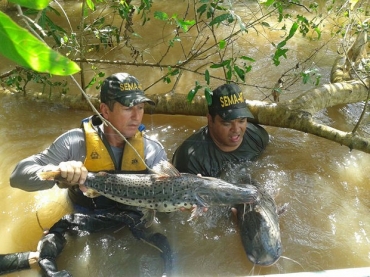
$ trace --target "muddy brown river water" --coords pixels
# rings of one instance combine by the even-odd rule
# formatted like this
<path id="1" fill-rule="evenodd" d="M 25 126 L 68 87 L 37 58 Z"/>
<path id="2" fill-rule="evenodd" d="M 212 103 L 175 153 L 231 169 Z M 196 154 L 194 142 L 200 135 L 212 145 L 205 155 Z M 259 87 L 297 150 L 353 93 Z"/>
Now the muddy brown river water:
<path id="1" fill-rule="evenodd" d="M 226 210 L 210 209 L 206 215 L 193 222 L 187 222 L 190 213 L 180 212 L 159 215 L 160 223 L 153 227 L 167 235 L 175 255 L 175 276 L 240 276 L 327 270 L 342 268 L 366 267 L 370 265 L 370 155 L 357 151 L 352 151 L 331 141 L 296 131 L 265 126 L 269 133 L 271 141 L 263 155 L 253 166 L 253 177 L 264 185 L 278 192 L 275 199 L 278 205 L 288 204 L 288 210 L 280 217 L 283 257 L 270 268 L 255 267 L 248 261 L 240 240 L 240 235 L 234 219 Z M 66 199 L 66 191 L 58 188 L 30 193 L 9 187 L 9 176 L 17 162 L 23 158 L 43 150 L 64 131 L 79 126 L 82 119 L 92 112 L 69 109 L 58 104 L 52 105 L 39 101 L 26 100 L 19 95 L 0 94 L 0 252 L 5 253 L 35 250 L 38 241 L 42 235 L 42 228 L 48 228 L 65 214 L 72 212 L 71 204 Z M 133 238 L 129 230 L 125 228 L 80 237 L 68 236 L 66 247 L 57 260 L 60 269 L 67 269 L 75 276 L 160 276 L 162 269 L 162 261 L 155 249 Z M 164 145 L 170 160 L 177 146 L 187 137 L 207 122 L 204 117 L 176 115 L 145 115 L 144 120 L 148 134 L 157 138 Z M 361 110 L 361 104 L 327 109 L 317 116 L 318 120 L 346 131 L 353 129 L 353 122 L 348 122 L 348 118 L 357 116 Z M 281 76 L 266 58 L 261 64 L 257 64 L 248 79 L 250 83 L 267 83 Z M 316 58 L 316 62 L 323 75 L 322 82 L 327 82 L 332 63 L 335 56 L 335 47 L 328 47 L 324 54 Z M 297 58 L 308 52 L 307 41 L 296 39 L 293 44 Z M 13 273 L 6 276 L 36 277 L 41 275 L 39 268 L 34 265 L 31 270 Z M 135 68 L 125 68 L 149 85 L 151 79 Z M 269 49 L 262 47 L 248 49 L 253 53 L 262 57 L 269 55 Z M 245 46 L 264 45 L 258 36 L 245 42 Z M 252 99 L 259 99 L 260 95 L 252 89 L 247 96 Z M 362 128 L 365 135 L 369 133 L 369 120 Z M 180 85 L 186 91 L 193 82 Z M 117 71 L 123 68 L 110 68 L 106 71 Z M 10 63 L 0 62 L 5 67 Z M 266 71 L 266 65 L 272 69 Z"/>

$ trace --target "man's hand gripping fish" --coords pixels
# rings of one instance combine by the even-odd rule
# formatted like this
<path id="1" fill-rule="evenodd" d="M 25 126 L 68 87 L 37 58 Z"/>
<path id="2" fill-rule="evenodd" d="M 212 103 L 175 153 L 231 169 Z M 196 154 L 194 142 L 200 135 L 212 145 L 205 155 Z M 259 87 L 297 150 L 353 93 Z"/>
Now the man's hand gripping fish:
<path id="1" fill-rule="evenodd" d="M 161 212 L 171 212 L 179 210 L 183 208 L 189 209 L 194 208 L 189 221 L 202 214 L 202 209 L 212 206 L 222 206 L 249 203 L 254 202 L 257 198 L 258 192 L 255 186 L 249 185 L 242 187 L 237 186 L 216 178 L 208 177 L 203 177 L 186 173 L 179 173 L 173 165 L 167 162 L 163 162 L 154 168 L 152 174 L 112 174 L 105 172 L 93 173 L 89 172 L 85 183 L 87 190 L 84 194 L 89 197 L 97 197 L 99 194 L 118 202 L 128 205 L 142 207 L 144 215 L 142 220 L 147 220 L 147 227 L 151 225 L 156 211 Z M 38 174 L 39 178 L 43 180 L 64 180 L 60 175 L 60 171 L 45 171 Z"/>

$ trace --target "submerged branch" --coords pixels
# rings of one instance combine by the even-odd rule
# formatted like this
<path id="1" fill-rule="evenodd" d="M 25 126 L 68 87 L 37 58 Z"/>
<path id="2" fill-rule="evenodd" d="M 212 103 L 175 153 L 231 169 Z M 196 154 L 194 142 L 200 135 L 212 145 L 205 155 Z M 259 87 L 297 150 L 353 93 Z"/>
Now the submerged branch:
<path id="1" fill-rule="evenodd" d="M 259 101 L 247 101 L 248 106 L 254 116 L 257 123 L 264 125 L 297 130 L 324 138 L 338 143 L 342 145 L 347 146 L 350 150 L 354 149 L 369 153 L 370 153 L 370 138 L 362 137 L 351 132 L 346 132 L 318 123 L 313 119 L 313 115 L 309 112 L 299 109 L 292 111 L 290 105 L 277 103 L 269 104 Z"/>

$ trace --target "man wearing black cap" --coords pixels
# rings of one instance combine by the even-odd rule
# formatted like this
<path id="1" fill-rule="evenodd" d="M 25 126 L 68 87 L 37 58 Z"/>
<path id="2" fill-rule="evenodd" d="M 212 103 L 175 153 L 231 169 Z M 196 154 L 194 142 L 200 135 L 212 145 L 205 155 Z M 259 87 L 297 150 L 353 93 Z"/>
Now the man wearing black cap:
<path id="1" fill-rule="evenodd" d="M 242 93 L 239 87 L 234 84 L 224 84 L 213 91 L 211 104 L 208 108 L 207 120 L 209 125 L 203 127 L 184 141 L 176 150 L 173 157 L 172 162 L 177 169 L 181 172 L 196 174 L 200 174 L 203 176 L 222 178 L 229 182 L 240 184 L 244 184 L 248 182 L 255 184 L 247 170 L 248 162 L 257 159 L 266 147 L 269 141 L 269 136 L 266 130 L 260 126 L 254 123 L 248 122 L 247 118 L 253 118 L 253 116 L 247 107 Z M 249 259 L 253 262 L 261 258 L 271 261 L 271 256 L 265 255 L 265 246 L 262 241 L 257 239 L 253 239 L 253 244 L 244 244 L 250 234 L 249 221 L 237 219 L 242 237 L 242 241 Z M 231 211 L 240 218 L 244 216 L 245 208 L 243 204 L 231 208 Z M 281 248 L 277 248 L 277 253 L 280 253 Z M 252 224 L 260 225 L 252 220 Z M 259 220 L 262 216 L 255 216 Z M 274 261 L 280 256 L 276 256 Z M 252 257 L 249 253 L 253 253 Z M 223 213 L 227 211 L 220 211 Z"/>
<path id="2" fill-rule="evenodd" d="M 102 196 L 91 198 L 86 197 L 81 190 L 86 179 L 88 171 L 94 172 L 116 170 L 126 173 L 147 173 L 147 167 L 152 168 L 161 161 L 167 159 L 163 146 L 157 141 L 143 134 L 141 122 L 144 114 L 144 103 L 156 104 L 145 96 L 140 83 L 136 78 L 126 73 L 118 73 L 110 76 L 103 82 L 100 95 L 101 101 L 100 108 L 101 116 L 111 124 L 114 128 L 108 124 L 104 124 L 97 114 L 83 120 L 81 128 L 75 128 L 61 135 L 44 151 L 27 158 L 19 162 L 12 173 L 10 179 L 10 186 L 28 191 L 34 191 L 52 188 L 56 182 L 40 180 L 37 176 L 38 172 L 53 170 L 61 170 L 61 176 L 67 180 L 68 194 L 78 214 L 67 215 L 51 227 L 48 234 L 43 237 L 39 244 L 39 251 L 40 255 L 39 264 L 48 276 L 70 276 L 67 271 L 57 271 L 55 259 L 63 248 L 65 242 L 64 233 L 69 230 L 92 232 L 109 228 L 119 228 L 127 224 L 135 236 L 141 239 L 151 239 L 151 235 L 147 238 L 144 232 L 138 231 L 141 216 L 140 212 L 133 207 L 129 207 Z M 136 149 L 130 147 L 122 136 Z"/>
<path id="3" fill-rule="evenodd" d="M 119 135 L 111 126 L 102 123 L 101 119 L 96 114 L 82 121 L 82 128 L 73 129 L 61 135 L 43 152 L 27 158 L 18 163 L 10 178 L 11 186 L 28 191 L 34 191 L 52 188 L 56 181 L 42 181 L 37 176 L 38 171 L 61 170 L 61 175 L 70 183 L 69 190 L 69 195 L 78 210 L 91 212 L 116 206 L 116 202 L 102 196 L 95 198 L 89 198 L 83 195 L 78 186 L 85 182 L 88 170 L 94 172 L 105 170 L 118 170 L 129 173 L 142 173 L 146 172 L 146 166 L 142 163 L 143 159 L 147 166 L 151 168 L 163 160 L 168 160 L 163 147 L 159 142 L 148 137 L 140 131 L 144 110 L 144 103 L 156 104 L 145 96 L 140 83 L 136 78 L 126 73 L 117 73 L 106 78 L 102 85 L 100 95 L 101 100 L 100 109 L 101 115 L 115 127 L 120 133 Z M 133 145 L 142 158 L 138 157 L 136 152 L 123 140 L 122 135 Z"/>
<path id="4" fill-rule="evenodd" d="M 242 93 L 239 87 L 235 84 L 224 84 L 213 91 L 212 98 L 212 103 L 208 108 L 207 120 L 209 125 L 203 127 L 184 141 L 175 152 L 172 161 L 175 167 L 181 172 L 185 172 L 195 174 L 201 174 L 202 176 L 219 177 L 224 166 L 230 163 L 239 163 L 254 160 L 262 153 L 269 141 L 269 136 L 265 129 L 258 125 L 247 121 L 248 118 L 253 118 L 253 116 L 247 107 Z"/>

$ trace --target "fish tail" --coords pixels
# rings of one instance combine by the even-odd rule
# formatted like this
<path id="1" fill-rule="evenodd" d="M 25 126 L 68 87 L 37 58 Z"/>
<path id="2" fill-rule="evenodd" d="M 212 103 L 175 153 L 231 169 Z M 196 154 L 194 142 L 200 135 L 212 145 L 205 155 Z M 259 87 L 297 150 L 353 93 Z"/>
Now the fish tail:
<path id="1" fill-rule="evenodd" d="M 37 175 L 41 180 L 55 180 L 59 177 L 60 177 L 61 172 L 59 171 L 44 171 L 42 172 L 38 172 Z"/>

